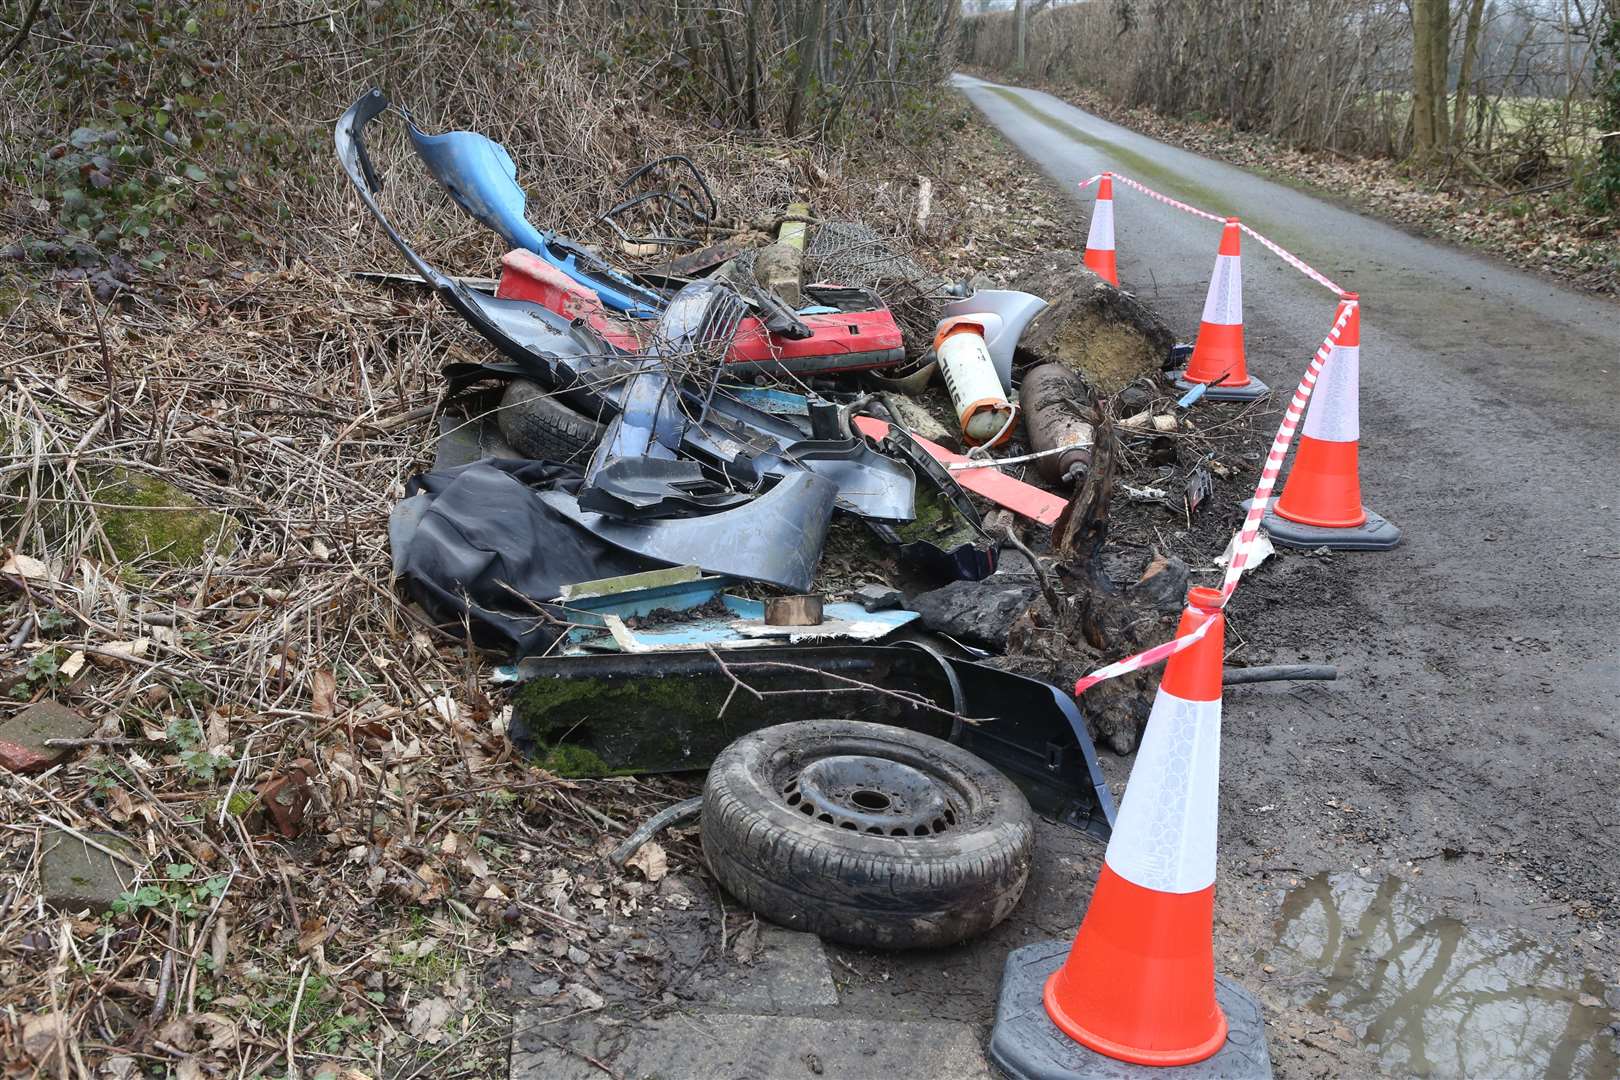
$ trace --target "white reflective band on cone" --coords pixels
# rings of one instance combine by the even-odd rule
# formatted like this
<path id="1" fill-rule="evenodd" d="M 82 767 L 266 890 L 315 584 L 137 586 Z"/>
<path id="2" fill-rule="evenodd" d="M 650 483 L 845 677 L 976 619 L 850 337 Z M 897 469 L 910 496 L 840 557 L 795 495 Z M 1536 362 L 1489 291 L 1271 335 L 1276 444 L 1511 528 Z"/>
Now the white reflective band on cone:
<path id="1" fill-rule="evenodd" d="M 1188 702 L 1160 689 L 1128 780 L 1104 860 L 1115 873 L 1144 888 L 1166 893 L 1192 893 L 1211 886 L 1215 879 L 1221 701 Z"/>
<path id="2" fill-rule="evenodd" d="M 1349 442 L 1359 441 L 1359 346 L 1335 346 L 1323 366 L 1310 401 L 1302 428 L 1303 435 L 1320 441 Z"/>
<path id="3" fill-rule="evenodd" d="M 958 331 L 947 335 L 937 348 L 938 363 L 960 422 L 964 420 L 963 413 L 977 402 L 993 402 L 998 413 L 1011 408 L 984 340 L 978 333 Z M 998 421 L 985 437 L 993 436 L 1002 423 Z"/>
<path id="4" fill-rule="evenodd" d="M 1113 203 L 1113 199 L 1098 199 L 1094 203 L 1088 234 L 1087 247 L 1098 250 L 1111 250 L 1115 249 Z"/>
<path id="5" fill-rule="evenodd" d="M 1211 283 L 1207 294 L 1202 318 L 1202 322 L 1225 325 L 1242 324 L 1242 282 L 1239 256 L 1218 255 Z"/>

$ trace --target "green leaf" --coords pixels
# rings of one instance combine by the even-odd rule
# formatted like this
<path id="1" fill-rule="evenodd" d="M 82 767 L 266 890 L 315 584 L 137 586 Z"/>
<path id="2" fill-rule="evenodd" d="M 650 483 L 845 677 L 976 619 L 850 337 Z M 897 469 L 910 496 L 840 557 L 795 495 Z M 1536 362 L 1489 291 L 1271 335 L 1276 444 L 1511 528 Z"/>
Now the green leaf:
<path id="1" fill-rule="evenodd" d="M 193 865 L 185 863 L 179 864 L 170 863 L 166 869 L 166 874 L 169 879 L 174 880 L 188 878 L 194 871 Z"/>
<path id="2" fill-rule="evenodd" d="M 182 170 L 183 175 L 188 179 L 199 182 L 205 182 L 208 178 L 207 173 L 199 166 L 194 163 L 187 163 Z"/>

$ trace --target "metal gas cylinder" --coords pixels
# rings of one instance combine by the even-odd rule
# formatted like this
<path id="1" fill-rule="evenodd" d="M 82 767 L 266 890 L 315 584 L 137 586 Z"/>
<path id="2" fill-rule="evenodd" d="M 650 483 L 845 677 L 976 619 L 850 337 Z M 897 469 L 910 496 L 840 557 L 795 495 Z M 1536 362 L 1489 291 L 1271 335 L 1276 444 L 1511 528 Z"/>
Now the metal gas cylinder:
<path id="1" fill-rule="evenodd" d="M 967 316 L 942 320 L 936 333 L 935 348 L 940 370 L 957 413 L 964 440 L 969 446 L 998 445 L 1012 436 L 1017 407 L 1008 400 L 987 347 L 982 327 Z"/>
<path id="2" fill-rule="evenodd" d="M 1062 363 L 1049 362 L 1030 369 L 1024 376 L 1020 387 L 1019 398 L 1031 448 L 1035 453 L 1065 447 L 1070 449 L 1037 458 L 1035 464 L 1039 474 L 1050 483 L 1076 483 L 1089 468 L 1095 431 L 1089 420 L 1091 409 L 1084 387 L 1076 373 Z"/>

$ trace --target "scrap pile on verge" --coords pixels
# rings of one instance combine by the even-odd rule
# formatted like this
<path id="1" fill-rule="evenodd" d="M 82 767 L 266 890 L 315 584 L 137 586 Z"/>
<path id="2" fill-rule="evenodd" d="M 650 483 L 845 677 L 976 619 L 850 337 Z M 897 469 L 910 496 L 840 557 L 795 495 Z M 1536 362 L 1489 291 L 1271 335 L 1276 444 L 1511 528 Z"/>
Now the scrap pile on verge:
<path id="1" fill-rule="evenodd" d="M 832 835 L 888 868 L 886 909 L 851 911 L 849 901 L 784 887 L 780 848 L 738 833 L 734 847 L 710 839 L 730 816 L 710 805 L 709 862 L 727 886 L 776 919 L 852 943 L 920 946 L 961 940 L 1010 913 L 1027 877 L 1033 833 L 1024 825 L 1005 858 L 952 865 L 965 894 L 948 903 L 925 878 L 908 890 L 907 869 L 1010 825 L 986 808 L 1034 805 L 1057 818 L 1106 836 L 1114 814 L 1085 722 L 1071 700 L 1048 684 L 979 662 L 989 645 L 1051 675 L 1074 640 L 1115 647 L 1145 633 L 1133 612 L 1173 613 L 1186 577 L 1162 560 L 1149 574 L 1154 596 L 1120 598 L 1099 566 L 1120 445 L 1108 406 L 1081 373 L 1115 391 L 1152 379 L 1179 356 L 1169 331 L 1146 306 L 1061 257 L 1026 272 L 1045 294 L 948 283 L 891 253 L 860 225 L 818 226 L 804 205 L 788 208 L 775 238 L 757 249 L 685 238 L 718 214 L 706 180 L 689 159 L 663 159 L 635 172 L 631 184 L 672 170 L 670 186 L 631 195 L 606 214 L 627 253 L 656 257 L 633 276 L 576 242 L 530 224 L 511 160 L 499 144 L 473 131 L 428 135 L 399 110 L 419 159 L 459 206 L 511 246 L 491 290 L 448 277 L 421 258 L 382 209 L 365 133 L 391 106 L 372 90 L 338 122 L 337 155 L 368 209 L 415 271 L 501 354 L 496 362 L 448 367 L 438 459 L 391 514 L 396 575 L 433 620 L 515 656 L 513 742 L 557 771 L 594 776 L 706 768 L 737 734 L 832 715 L 913 729 L 910 756 L 870 731 L 801 729 L 787 771 L 747 788 L 737 812 L 836 856 Z M 1079 491 L 1072 501 L 1001 472 L 992 456 L 1025 428 L 1044 477 Z M 971 749 L 1023 785 L 1012 800 L 964 780 L 950 743 Z M 1078 604 L 1065 600 L 1019 532 L 1015 518 L 1049 535 Z M 903 334 L 881 292 L 937 319 L 930 338 Z M 872 569 L 824 559 L 834 542 L 891 569 L 889 582 L 839 580 Z M 1120 423 L 1153 453 L 1151 432 L 1178 429 L 1148 409 Z M 938 375 L 951 411 L 943 424 L 918 399 Z M 1146 713 L 1141 700 L 1112 733 L 1127 750 Z M 1212 484 L 1202 470 L 1186 496 L 1190 515 Z M 632 236 L 624 221 L 652 207 L 654 221 Z M 1140 688 L 1110 687 L 1118 703 Z"/>
<path id="2" fill-rule="evenodd" d="M 292 315 L 242 327 L 245 350 L 267 337 L 318 358 L 323 381 L 242 364 L 242 390 L 228 406 L 165 401 L 135 385 L 123 418 L 29 379 L 12 401 L 45 459 L 67 464 L 26 505 L 98 505 L 89 521 L 52 521 L 51 529 L 103 529 L 113 550 L 130 534 L 181 558 L 137 596 L 187 591 L 195 614 L 155 609 L 86 562 L 69 566 L 12 552 L 2 572 L 51 626 L 32 621 L 5 629 L 36 661 L 12 693 L 45 701 L 87 664 L 113 675 L 104 710 L 19 715 L 1 736 L 33 754 L 22 769 L 50 768 L 83 753 L 108 773 L 80 798 L 21 777 L 6 795 L 50 829 L 40 845 L 11 851 L 18 880 L 44 878 L 51 905 L 69 913 L 118 905 L 112 946 L 140 977 L 106 985 L 91 999 L 69 997 L 17 1029 L 36 1061 L 83 1036 L 91 1060 L 145 1030 L 179 1062 L 225 1052 L 273 1069 L 290 1020 L 300 1040 L 332 1037 L 370 1011 L 429 1040 L 467 1006 L 452 988 L 395 1009 L 391 969 L 475 956 L 480 924 L 528 928 L 535 921 L 568 945 L 567 960 L 594 947 L 585 927 L 607 902 L 633 909 L 648 882 L 620 881 L 609 898 L 549 869 L 542 902 L 512 885 L 562 850 L 582 857 L 666 797 L 658 783 L 582 788 L 568 777 L 702 768 L 736 733 L 796 719 L 859 715 L 957 744 L 1018 780 L 1036 807 L 1102 834 L 1113 809 L 1089 747 L 1092 733 L 1132 744 L 1146 706 L 1104 707 L 1083 718 L 1057 684 L 1165 624 L 1178 608 L 1185 567 L 1154 561 L 1137 588 L 1112 586 L 1139 566 L 1098 568 L 1095 581 L 1068 576 L 1085 537 L 1106 534 L 1108 492 L 1186 510 L 1191 522 L 1224 439 L 1242 447 L 1242 419 L 1196 434 L 1165 409 L 1154 377 L 1170 356 L 1171 334 L 1129 295 L 1099 287 L 1067 255 L 1036 262 L 1012 285 L 1051 304 L 999 301 L 984 279 L 956 285 L 898 254 L 864 223 L 819 221 L 803 206 L 784 213 L 777 234 L 675 249 L 648 240 L 692 228 L 693 215 L 665 198 L 670 229 L 618 217 L 626 240 L 618 253 L 633 277 L 556 234 L 539 234 L 498 190 L 476 209 L 513 250 L 484 288 L 416 266 L 444 301 L 503 351 L 494 364 L 456 344 L 444 359 L 452 392 L 441 408 L 423 406 L 439 372 L 427 366 L 374 386 L 338 333 L 323 328 L 321 309 L 341 305 L 349 323 L 392 343 L 455 320 L 410 293 L 336 293 L 317 275 L 252 275 L 199 306 L 188 326 L 122 319 L 99 344 L 103 357 L 136 346 L 182 364 L 187 337 L 273 295 Z M 387 898 L 446 912 L 375 946 L 362 979 L 327 961 L 353 955 L 360 927 L 311 906 L 310 895 Z M 518 659 L 508 707 L 434 646 L 465 633 Z M 498 774 L 524 814 L 553 821 L 541 835 L 465 820 L 455 787 L 479 790 Z M 292 978 L 268 956 L 246 986 L 216 1001 L 208 973 L 243 960 L 244 943 L 282 924 Z M 34 932 L 8 961 L 42 978 L 57 951 L 100 931 L 93 918 Z M 213 456 L 204 501 L 148 479 L 178 447 Z M 305 836 L 316 821 L 348 861 L 255 855 L 250 835 Z M 999 420 L 983 437 L 1001 457 L 1056 451 L 1005 471 L 977 465 L 960 421 L 970 405 Z M 373 671 L 325 659 L 377 627 L 410 646 Z M 206 507 L 255 498 L 265 515 L 285 520 L 274 546 Z M 262 492 L 316 489 L 331 507 L 318 521 Z M 437 419 L 439 463 L 404 488 L 399 483 Z M 362 418 L 317 441 L 335 399 L 370 403 Z M 57 624 L 98 643 L 60 653 L 30 641 Z M 400 608 L 375 557 L 387 542 L 415 609 Z M 159 775 L 218 773 L 218 789 L 172 794 Z M 131 849 L 113 830 L 86 824 L 140 822 L 152 851 Z M 997 887 L 1003 915 L 1028 869 L 1013 858 Z M 992 717 L 1035 718 L 1022 743 L 1001 738 Z M 952 829 L 957 813 L 905 815 L 906 828 Z M 348 750 L 311 759 L 279 753 L 337 738 Z M 116 451 L 75 472 L 74 455 L 111 437 Z M 151 510 L 174 535 L 124 527 Z M 684 179 L 661 188 L 704 214 Z M 307 568 L 351 565 L 303 590 Z M 823 597 L 819 618 L 780 591 Z M 528 772 L 503 734 L 541 762 Z M 614 715 L 622 727 L 594 730 L 583 720 Z M 362 688 L 380 677 L 395 706 Z M 1073 627 L 1051 605 L 1084 611 Z"/>

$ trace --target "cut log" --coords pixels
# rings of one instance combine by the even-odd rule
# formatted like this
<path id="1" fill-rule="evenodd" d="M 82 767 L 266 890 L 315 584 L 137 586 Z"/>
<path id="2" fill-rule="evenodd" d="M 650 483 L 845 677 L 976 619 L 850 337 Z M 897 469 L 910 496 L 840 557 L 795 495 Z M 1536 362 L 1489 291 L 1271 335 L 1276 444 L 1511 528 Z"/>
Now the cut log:
<path id="1" fill-rule="evenodd" d="M 1040 296 L 1050 304 L 1028 326 L 1021 337 L 1016 357 L 1026 365 L 1048 360 L 1060 361 L 1081 375 L 1094 390 L 1104 394 L 1113 394 L 1142 376 L 1160 373 L 1176 337 L 1155 311 L 1131 293 L 1116 288 L 1082 265 L 1078 252 L 1055 252 L 1036 257 L 1008 287 Z"/>

